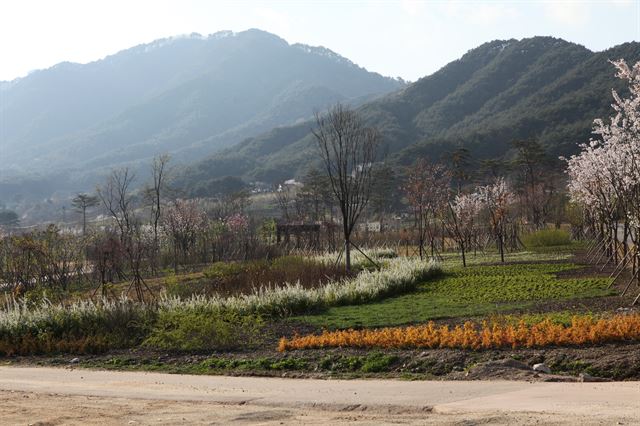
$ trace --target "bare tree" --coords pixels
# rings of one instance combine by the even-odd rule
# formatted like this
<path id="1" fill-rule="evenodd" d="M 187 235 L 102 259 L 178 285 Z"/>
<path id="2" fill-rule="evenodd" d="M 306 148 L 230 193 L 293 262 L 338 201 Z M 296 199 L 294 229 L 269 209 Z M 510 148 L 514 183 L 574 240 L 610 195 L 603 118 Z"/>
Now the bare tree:
<path id="1" fill-rule="evenodd" d="M 114 221 L 119 231 L 120 238 L 123 243 L 131 234 L 133 226 L 133 211 L 131 191 L 132 183 L 135 177 L 126 167 L 121 169 L 113 170 L 107 179 L 104 185 L 97 187 L 97 193 L 99 198 L 107 212 Z"/>
<path id="2" fill-rule="evenodd" d="M 153 267 L 156 267 L 157 260 L 159 249 L 159 229 L 162 216 L 163 199 L 168 188 L 168 172 L 167 167 L 171 157 L 167 154 L 163 154 L 154 157 L 151 164 L 152 180 L 151 186 L 146 189 L 146 196 L 151 208 L 151 223 L 153 231 L 153 242 L 152 253 Z"/>
<path id="3" fill-rule="evenodd" d="M 331 184 L 332 191 L 338 202 L 342 216 L 346 270 L 351 270 L 350 248 L 352 244 L 350 238 L 353 230 L 370 197 L 371 192 L 372 172 L 381 138 L 377 130 L 366 126 L 356 112 L 338 103 L 323 115 L 316 113 L 316 127 L 312 130 L 317 142 L 321 157 Z"/>
<path id="4" fill-rule="evenodd" d="M 452 152 L 448 154 L 453 178 L 455 182 L 455 186 L 458 194 L 462 192 L 462 187 L 466 181 L 470 179 L 469 169 L 471 165 L 471 153 L 467 148 L 460 146 Z"/>
<path id="5" fill-rule="evenodd" d="M 82 229 L 83 237 L 86 233 L 86 213 L 89 208 L 97 206 L 100 202 L 99 198 L 85 193 L 78 193 L 72 200 L 72 205 L 77 211 L 82 213 L 83 224 Z"/>
<path id="6" fill-rule="evenodd" d="M 143 263 L 149 254 L 150 243 L 136 217 L 133 203 L 132 186 L 135 176 L 126 167 L 112 172 L 104 185 L 97 188 L 98 197 L 118 228 L 121 243 L 129 263 L 130 271 L 132 275 L 131 283 L 128 290 L 134 289 L 138 300 L 144 301 L 144 287 L 152 296 L 153 293 L 144 280 L 142 276 Z"/>
<path id="7" fill-rule="evenodd" d="M 419 255 L 423 260 L 425 241 L 428 237 L 431 250 L 431 256 L 435 257 L 435 248 L 436 228 L 438 224 L 437 218 L 444 209 L 448 199 L 451 182 L 450 172 L 442 165 L 431 163 L 425 159 L 420 159 L 409 169 L 406 182 L 403 188 L 414 215 L 414 219 L 418 234 Z"/>
<path id="8" fill-rule="evenodd" d="M 553 182 L 558 177 L 550 169 L 551 162 L 547 157 L 544 148 L 540 142 L 533 140 L 522 140 L 512 142 L 512 146 L 517 149 L 517 155 L 514 161 L 516 182 L 516 188 L 527 217 L 532 225 L 537 229 L 544 228 L 551 205 L 551 199 L 555 193 Z"/>

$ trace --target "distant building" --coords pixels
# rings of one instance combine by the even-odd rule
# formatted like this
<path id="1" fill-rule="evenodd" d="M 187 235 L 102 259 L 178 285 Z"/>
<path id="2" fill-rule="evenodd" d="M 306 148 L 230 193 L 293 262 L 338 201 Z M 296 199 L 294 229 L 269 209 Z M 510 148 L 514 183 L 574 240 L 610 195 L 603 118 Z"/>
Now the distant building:
<path id="1" fill-rule="evenodd" d="M 300 186 L 304 185 L 300 182 L 299 182 L 292 178 L 293 179 L 289 179 L 285 181 L 284 180 L 284 185 L 291 186 Z"/>
<path id="2" fill-rule="evenodd" d="M 360 231 L 365 232 L 378 233 L 382 231 L 382 225 L 380 221 L 374 221 L 370 222 L 364 222 L 359 224 L 359 227 Z"/>

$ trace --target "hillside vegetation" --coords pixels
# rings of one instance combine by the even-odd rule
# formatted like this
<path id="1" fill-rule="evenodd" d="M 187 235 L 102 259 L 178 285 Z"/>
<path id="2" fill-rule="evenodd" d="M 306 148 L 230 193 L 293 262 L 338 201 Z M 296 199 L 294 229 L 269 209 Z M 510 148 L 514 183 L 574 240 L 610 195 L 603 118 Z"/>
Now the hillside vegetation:
<path id="1" fill-rule="evenodd" d="M 614 76 L 609 59 L 625 58 L 632 63 L 640 59 L 640 43 L 628 43 L 600 52 L 592 52 L 582 46 L 549 37 L 536 37 L 522 40 L 501 40 L 485 43 L 434 73 L 397 92 L 362 105 L 359 110 L 368 123 L 382 130 L 389 159 L 394 163 L 409 164 L 422 155 L 437 159 L 460 146 L 468 148 L 475 159 L 510 156 L 510 143 L 515 140 L 535 139 L 540 141 L 552 158 L 576 152 L 578 144 L 588 140 L 594 117 L 607 117 L 610 113 L 611 87 L 625 93 L 624 85 Z M 302 175 L 315 162 L 314 143 L 310 130 L 315 123 L 309 121 L 294 126 L 277 128 L 258 136 L 247 139 L 232 148 L 199 162 L 187 170 L 183 179 L 185 185 L 227 175 L 238 175 L 250 180 L 275 181 Z"/>
<path id="2" fill-rule="evenodd" d="M 260 30 L 250 30 L 238 33 L 221 32 L 207 36 L 197 34 L 159 40 L 125 50 L 89 64 L 62 63 L 0 86 L 0 149 L 2 153 L 0 196 L 7 199 L 18 192 L 25 196 L 48 195 L 54 191 L 86 189 L 92 186 L 100 170 L 122 165 L 136 165 L 159 153 L 170 152 L 178 160 L 189 161 L 278 126 L 287 125 L 312 117 L 313 109 L 322 108 L 338 101 L 359 104 L 365 100 L 401 88 L 404 83 L 366 70 L 328 49 L 298 44 L 291 45 L 277 36 Z"/>

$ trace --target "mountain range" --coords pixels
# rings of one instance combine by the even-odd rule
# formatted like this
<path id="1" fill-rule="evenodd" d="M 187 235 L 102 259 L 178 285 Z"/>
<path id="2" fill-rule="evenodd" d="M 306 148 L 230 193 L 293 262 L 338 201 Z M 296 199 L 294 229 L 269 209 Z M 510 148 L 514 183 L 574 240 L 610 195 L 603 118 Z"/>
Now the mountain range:
<path id="1" fill-rule="evenodd" d="M 226 31 L 204 36 L 198 34 L 164 39 L 131 48 L 88 64 L 64 63 L 0 85 L 0 173 L 6 187 L 17 180 L 21 182 L 36 181 L 43 175 L 48 183 L 53 175 L 58 187 L 88 184 L 93 176 L 112 167 L 142 164 L 158 153 L 172 153 L 178 162 L 193 160 L 275 127 L 307 120 L 315 111 L 338 101 L 356 105 L 404 86 L 404 82 L 367 71 L 329 49 L 289 43 L 277 36 L 260 30 L 250 30 L 237 33 Z"/>
<path id="2" fill-rule="evenodd" d="M 532 138 L 541 142 L 552 158 L 576 152 L 578 144 L 589 139 L 593 118 L 611 116 L 611 89 L 626 90 L 608 60 L 623 58 L 632 63 L 640 60 L 640 43 L 630 42 L 599 52 L 553 37 L 536 37 L 519 40 L 496 40 L 481 45 L 432 74 L 411 84 L 370 72 L 326 48 L 289 43 L 274 35 L 256 29 L 238 33 L 221 32 L 207 36 L 194 35 L 164 39 L 131 48 L 87 65 L 64 63 L 10 82 L 0 82 L 0 200 L 16 196 L 46 197 L 56 192 L 88 190 L 111 168 L 126 165 L 140 169 L 155 154 L 169 152 L 183 169 L 176 182 L 193 195 L 214 195 L 221 180 L 229 176 L 272 183 L 303 175 L 318 162 L 311 133 L 313 111 L 321 111 L 336 102 L 347 103 L 358 110 L 366 122 L 382 131 L 386 159 L 390 164 L 405 165 L 422 156 L 437 160 L 460 146 L 470 150 L 474 159 L 509 157 L 512 141 Z"/>
<path id="3" fill-rule="evenodd" d="M 473 159 L 508 158 L 511 152 L 511 143 L 518 140 L 537 140 L 545 147 L 552 161 L 559 156 L 575 153 L 579 144 L 588 141 L 594 118 L 611 116 L 612 87 L 625 94 L 625 85 L 615 77 L 614 67 L 607 61 L 622 58 L 633 64 L 640 59 L 640 42 L 627 43 L 599 52 L 593 52 L 582 46 L 551 37 L 534 37 L 521 40 L 498 40 L 483 44 L 436 72 L 400 90 L 360 106 L 358 110 L 368 124 L 376 127 L 382 132 L 387 160 L 393 164 L 409 164 L 419 157 L 428 157 L 437 162 L 459 146 L 468 149 Z M 182 182 L 189 183 L 193 193 L 206 194 L 207 183 L 226 175 L 240 176 L 247 180 L 276 181 L 304 175 L 310 166 L 318 163 L 310 130 L 314 125 L 313 120 L 293 126 L 277 128 L 258 136 L 249 138 L 235 146 L 194 164 L 185 171 Z"/>

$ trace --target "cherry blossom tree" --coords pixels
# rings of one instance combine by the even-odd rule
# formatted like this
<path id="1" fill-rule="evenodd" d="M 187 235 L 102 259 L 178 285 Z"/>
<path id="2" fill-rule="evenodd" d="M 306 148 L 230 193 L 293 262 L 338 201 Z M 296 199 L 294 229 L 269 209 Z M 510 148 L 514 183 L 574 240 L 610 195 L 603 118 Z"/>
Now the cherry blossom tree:
<path id="1" fill-rule="evenodd" d="M 179 199 L 165 207 L 163 221 L 163 228 L 173 241 L 174 251 L 174 269 L 177 273 L 177 267 L 178 251 L 182 256 L 183 262 L 186 261 L 187 254 L 196 243 L 199 233 L 203 231 L 206 223 L 206 216 L 195 199 L 189 200 L 181 200 Z"/>
<path id="2" fill-rule="evenodd" d="M 609 260 L 617 261 L 619 241 L 618 228 L 619 221 L 623 226 L 622 246 L 623 250 L 622 260 L 627 258 L 627 242 L 631 241 L 634 248 L 639 243 L 640 217 L 640 61 L 631 67 L 623 60 L 611 61 L 617 71 L 616 76 L 627 82 L 630 94 L 629 98 L 622 98 L 616 91 L 612 89 L 614 115 L 608 122 L 599 118 L 594 121 L 593 138 L 586 144 L 581 145 L 581 152 L 566 160 L 569 179 L 568 189 L 572 200 L 582 206 L 591 223 L 597 242 L 595 253 L 602 253 L 595 256 L 596 262 L 605 254 Z M 633 249 L 634 277 L 638 276 L 638 252 Z"/>
<path id="3" fill-rule="evenodd" d="M 615 102 L 611 105 L 616 113 L 609 122 L 599 119 L 594 120 L 593 138 L 586 144 L 581 145 L 581 152 L 568 159 L 567 172 L 569 176 L 568 190 L 573 201 L 583 206 L 588 215 L 595 233 L 610 257 L 616 260 L 618 241 L 617 229 L 619 220 L 623 225 L 623 241 L 631 240 L 637 242 L 640 208 L 638 204 L 640 197 L 640 111 L 638 111 L 640 102 L 640 61 L 631 69 L 624 60 L 611 62 L 617 70 L 617 77 L 627 81 L 631 96 L 627 99 L 621 98 L 615 90 L 611 91 Z"/>
<path id="4" fill-rule="evenodd" d="M 462 258 L 463 266 L 466 266 L 466 252 L 474 239 L 477 229 L 477 223 L 481 212 L 484 206 L 483 201 L 478 193 L 470 194 L 458 194 L 453 201 L 448 202 L 449 213 L 446 217 L 446 222 L 449 233 L 458 246 Z"/>
<path id="5" fill-rule="evenodd" d="M 504 178 L 496 178 L 495 183 L 485 186 L 478 187 L 478 196 L 487 212 L 488 212 L 490 229 L 495 239 L 501 258 L 501 262 L 504 262 L 504 257 L 506 229 L 510 207 L 514 199 L 514 195 Z"/>

